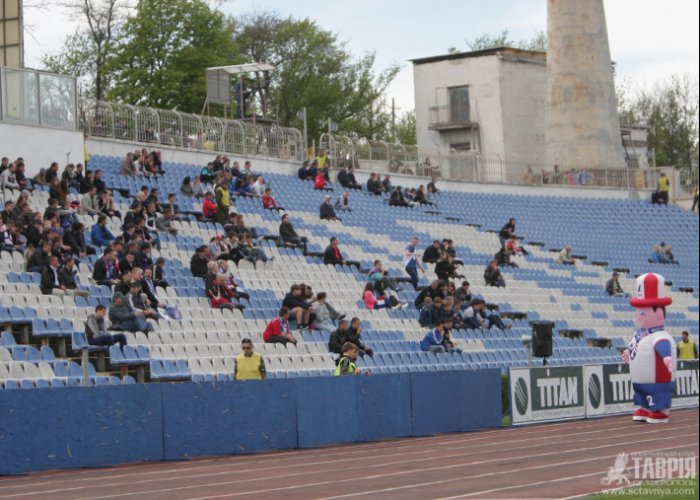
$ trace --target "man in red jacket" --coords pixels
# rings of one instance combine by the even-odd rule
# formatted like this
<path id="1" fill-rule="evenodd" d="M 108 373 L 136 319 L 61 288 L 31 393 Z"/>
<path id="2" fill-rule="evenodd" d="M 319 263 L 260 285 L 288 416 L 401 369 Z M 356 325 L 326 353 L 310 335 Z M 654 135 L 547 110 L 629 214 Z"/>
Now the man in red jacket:
<path id="1" fill-rule="evenodd" d="M 279 311 L 278 316 L 270 321 L 267 325 L 263 334 L 263 340 L 267 343 L 281 343 L 286 345 L 289 341 L 296 346 L 297 341 L 291 333 L 288 321 L 289 313 L 289 309 L 283 306 Z"/>

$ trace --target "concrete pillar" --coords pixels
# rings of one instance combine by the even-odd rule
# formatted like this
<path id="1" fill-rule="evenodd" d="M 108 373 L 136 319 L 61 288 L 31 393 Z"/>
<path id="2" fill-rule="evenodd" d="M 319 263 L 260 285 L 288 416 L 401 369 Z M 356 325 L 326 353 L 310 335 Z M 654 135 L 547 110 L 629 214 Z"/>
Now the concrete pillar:
<path id="1" fill-rule="evenodd" d="M 546 84 L 545 123 L 545 160 L 548 165 L 558 164 L 563 168 L 586 168 L 590 169 L 611 168 L 625 169 L 625 164 L 614 87 L 613 73 L 603 4 L 603 0 L 548 0 Z"/>

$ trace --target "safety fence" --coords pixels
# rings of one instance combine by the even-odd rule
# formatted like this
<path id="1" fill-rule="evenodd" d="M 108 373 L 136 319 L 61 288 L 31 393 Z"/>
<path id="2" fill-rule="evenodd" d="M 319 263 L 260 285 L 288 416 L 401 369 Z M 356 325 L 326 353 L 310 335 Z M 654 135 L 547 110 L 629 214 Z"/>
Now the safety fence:
<path id="1" fill-rule="evenodd" d="M 253 156 L 260 156 L 290 160 L 301 161 L 304 155 L 303 139 L 299 130 L 270 123 L 225 119 L 209 116 L 192 114 L 171 110 L 165 110 L 120 103 L 80 99 L 80 127 L 87 135 L 162 145 L 166 146 L 234 155 Z"/>

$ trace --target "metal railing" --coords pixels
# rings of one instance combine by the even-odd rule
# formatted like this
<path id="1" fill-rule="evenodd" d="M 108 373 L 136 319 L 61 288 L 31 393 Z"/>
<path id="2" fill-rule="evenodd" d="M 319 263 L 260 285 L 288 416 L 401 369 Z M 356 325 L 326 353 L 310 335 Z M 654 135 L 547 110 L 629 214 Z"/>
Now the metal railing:
<path id="1" fill-rule="evenodd" d="M 78 122 L 76 82 L 76 78 L 63 76 L 31 70 L 0 67 L 0 121 L 11 123 L 73 130 L 77 128 Z"/>
<path id="2" fill-rule="evenodd" d="M 196 150 L 208 151 L 225 154 L 249 155 L 301 161 L 304 156 L 303 138 L 301 132 L 295 128 L 283 127 L 273 124 L 254 123 L 247 121 L 220 119 L 220 118 L 118 103 L 80 99 L 80 128 L 89 136 L 103 137 Z"/>
<path id="3" fill-rule="evenodd" d="M 447 105 L 443 105 L 441 106 L 431 106 L 428 108 L 429 118 L 429 128 L 434 129 L 448 129 L 471 128 L 478 127 L 477 123 L 473 122 L 468 119 L 467 113 L 463 113 L 465 117 L 459 117 L 455 116 L 452 107 Z"/>

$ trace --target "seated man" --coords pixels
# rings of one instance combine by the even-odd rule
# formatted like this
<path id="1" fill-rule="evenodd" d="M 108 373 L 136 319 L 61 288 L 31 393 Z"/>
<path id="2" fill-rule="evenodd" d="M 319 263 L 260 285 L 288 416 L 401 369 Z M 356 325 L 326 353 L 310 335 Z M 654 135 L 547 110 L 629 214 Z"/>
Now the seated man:
<path id="1" fill-rule="evenodd" d="M 263 357 L 258 353 L 253 351 L 253 342 L 248 338 L 244 338 L 241 342 L 242 353 L 237 356 L 235 362 L 234 375 L 234 379 L 238 381 L 249 380 L 262 380 L 266 378 L 266 369 Z"/>
<path id="2" fill-rule="evenodd" d="M 571 265 L 575 265 L 575 260 L 572 255 L 572 246 L 566 246 L 561 250 L 557 256 L 556 261 L 558 264 Z"/>
<path id="3" fill-rule="evenodd" d="M 331 203 L 331 199 L 330 195 L 326 195 L 323 202 L 320 207 L 320 220 L 327 220 L 342 221 L 336 214 Z"/>
<path id="4" fill-rule="evenodd" d="M 279 311 L 278 316 L 271 320 L 267 325 L 263 333 L 263 340 L 267 343 L 281 343 L 285 345 L 288 343 L 297 344 L 297 340 L 293 336 L 290 330 L 288 320 L 290 310 L 283 306 Z"/>
<path id="5" fill-rule="evenodd" d="M 119 283 L 119 277 L 121 273 L 117 260 L 116 254 L 114 248 L 107 247 L 102 256 L 94 264 L 92 277 L 98 285 L 113 286 Z"/>
<path id="6" fill-rule="evenodd" d="M 343 345 L 346 341 L 346 332 L 349 326 L 347 319 L 340 319 L 338 323 L 338 327 L 330 334 L 329 342 L 328 346 L 329 352 L 341 355 Z"/>
<path id="7" fill-rule="evenodd" d="M 354 344 L 350 342 L 345 342 L 342 347 L 342 354 L 336 362 L 335 376 L 356 375 L 360 373 L 355 364 L 356 359 L 357 360 L 359 352 L 358 347 Z"/>
<path id="8" fill-rule="evenodd" d="M 371 282 L 382 282 L 385 288 L 389 288 L 397 292 L 401 290 L 400 286 L 398 284 L 396 279 L 390 276 L 387 271 L 383 269 L 383 265 L 381 260 L 375 260 L 373 264 L 373 268 L 371 268 L 368 274 L 368 280 Z"/>
<path id="9" fill-rule="evenodd" d="M 206 292 L 210 300 L 212 308 L 219 309 L 236 309 L 243 310 L 244 306 L 240 304 L 236 304 L 231 301 L 234 299 L 234 290 L 226 284 L 226 278 L 224 274 L 218 273 L 214 277 L 214 279 L 209 282 L 206 288 Z M 216 262 L 213 267 L 217 267 Z"/>
<path id="10" fill-rule="evenodd" d="M 352 212 L 349 202 L 349 192 L 345 190 L 337 200 L 335 204 L 335 209 L 341 211 L 346 211 L 350 213 Z"/>
<path id="11" fill-rule="evenodd" d="M 360 261 L 345 260 L 342 254 L 339 249 L 339 242 L 337 237 L 331 237 L 329 246 L 326 249 L 324 253 L 323 260 L 324 264 L 329 265 L 353 265 L 359 269 L 360 265 Z"/>
<path id="12" fill-rule="evenodd" d="M 423 256 L 423 263 L 431 263 L 436 264 L 440 256 L 441 244 L 439 240 L 434 240 L 431 246 L 427 247 L 424 251 Z"/>
<path id="13" fill-rule="evenodd" d="M 292 225 L 289 214 L 284 214 L 281 219 L 281 223 L 279 227 L 279 234 L 281 239 L 284 244 L 293 245 L 302 248 L 305 255 L 307 251 L 308 238 L 298 235 Z"/>
<path id="14" fill-rule="evenodd" d="M 396 186 L 391 193 L 389 203 L 390 206 L 395 206 L 406 207 L 410 206 L 409 202 L 405 200 L 403 193 L 400 186 Z"/>
<path id="15" fill-rule="evenodd" d="M 142 283 L 138 281 L 139 275 L 135 270 L 132 276 L 137 278 L 132 281 L 129 286 L 129 293 L 125 295 L 124 300 L 135 312 L 141 312 L 144 318 L 150 318 L 156 320 L 163 319 L 156 309 L 152 309 L 145 294 L 142 293 Z"/>
<path id="16" fill-rule="evenodd" d="M 207 265 L 209 261 L 209 247 L 206 245 L 202 245 L 197 247 L 195 253 L 191 259 L 190 266 L 191 273 L 194 277 L 198 277 L 205 278 L 207 273 Z"/>
<path id="17" fill-rule="evenodd" d="M 467 281 L 463 281 L 460 288 L 455 291 L 455 300 L 461 302 L 466 305 L 466 304 L 470 303 L 472 299 L 472 295 L 470 289 L 470 283 Z"/>
<path id="18" fill-rule="evenodd" d="M 123 330 L 133 332 L 142 332 L 147 333 L 153 330 L 153 326 L 145 319 L 142 311 L 135 310 L 127 302 L 121 292 L 115 292 L 113 299 L 113 303 L 109 310 L 109 318 L 113 329 Z"/>
<path id="19" fill-rule="evenodd" d="M 484 272 L 484 279 L 487 286 L 501 287 L 505 287 L 506 285 L 505 279 L 503 277 L 498 268 L 498 262 L 494 259 L 490 261 L 490 262 Z"/>
<path id="20" fill-rule="evenodd" d="M 300 329 L 308 328 L 312 322 L 311 315 L 311 304 L 305 301 L 302 295 L 302 286 L 295 284 L 291 286 L 290 292 L 285 295 L 282 304 L 283 308 L 286 308 L 290 314 L 294 315 L 296 319 L 297 325 Z"/>
<path id="21" fill-rule="evenodd" d="M 158 217 L 155 222 L 157 230 L 162 232 L 166 232 L 172 235 L 177 235 L 178 231 L 173 225 L 172 222 L 174 219 L 174 213 L 172 208 L 167 207 L 164 212 L 162 216 Z"/>
<path id="22" fill-rule="evenodd" d="M 676 263 L 678 263 L 675 258 L 672 252 L 672 248 L 670 244 L 666 244 L 665 242 L 661 242 L 660 244 L 660 248 L 663 253 L 670 263 L 678 264 Z"/>
<path id="23" fill-rule="evenodd" d="M 383 193 L 383 189 L 381 181 L 378 174 L 374 173 L 371 173 L 369 178 L 367 182 L 367 188 L 369 193 L 376 195 L 380 195 Z"/>
<path id="24" fill-rule="evenodd" d="M 374 353 L 372 349 L 363 343 L 361 337 L 362 327 L 360 319 L 356 317 L 353 317 L 350 323 L 350 327 L 345 333 L 345 337 L 346 341 L 356 345 L 359 349 L 359 353 L 362 358 L 366 354 L 372 357 Z"/>
<path id="25" fill-rule="evenodd" d="M 484 327 L 490 328 L 495 325 L 502 330 L 510 329 L 513 325 L 505 325 L 498 314 L 487 314 L 485 301 L 477 298 L 473 300 L 469 307 L 462 314 L 463 321 L 466 328 L 475 329 L 480 329 Z"/>
<path id="26" fill-rule="evenodd" d="M 619 282 L 619 272 L 613 272 L 612 277 L 607 281 L 606 286 L 606 291 L 610 296 L 621 297 L 626 297 L 629 295 L 624 292 Z"/>
<path id="27" fill-rule="evenodd" d="M 498 252 L 494 255 L 494 259 L 497 261 L 499 266 L 505 266 L 517 268 L 519 266 L 511 259 L 513 251 L 507 246 L 505 247 L 501 247 Z"/>
<path id="28" fill-rule="evenodd" d="M 108 333 L 105 320 L 105 316 L 107 312 L 105 305 L 100 304 L 95 307 L 94 314 L 89 315 L 85 323 L 85 332 L 89 345 L 110 346 L 118 343 L 122 348 L 127 344 L 127 340 L 124 334 L 112 334 Z"/>
<path id="29" fill-rule="evenodd" d="M 91 231 L 91 239 L 94 245 L 102 247 L 107 246 L 115 237 L 110 231 L 107 227 L 107 216 L 103 214 L 98 217 L 98 220 L 96 224 L 92 226 Z"/>
<path id="30" fill-rule="evenodd" d="M 442 320 L 438 320 L 432 329 L 428 331 L 420 342 L 421 350 L 425 352 L 431 352 L 436 354 L 445 352 L 445 348 L 443 344 L 444 339 L 443 335 L 444 329 L 444 324 Z"/>

